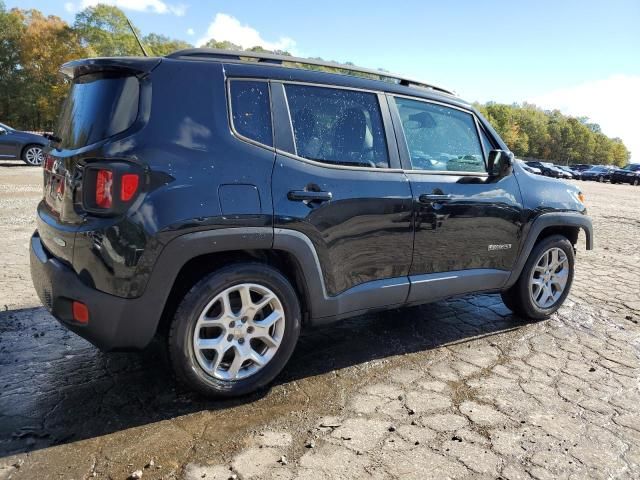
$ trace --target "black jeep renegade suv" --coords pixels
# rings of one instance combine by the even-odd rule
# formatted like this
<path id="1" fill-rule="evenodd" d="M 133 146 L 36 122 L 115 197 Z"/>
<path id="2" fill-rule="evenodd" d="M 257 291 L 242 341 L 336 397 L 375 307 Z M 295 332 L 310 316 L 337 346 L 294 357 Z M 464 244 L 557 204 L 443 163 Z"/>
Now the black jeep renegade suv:
<path id="1" fill-rule="evenodd" d="M 44 197 L 37 209 L 37 229 L 31 240 L 31 275 L 41 301 L 63 325 L 105 350 L 145 348 L 157 332 L 164 334 L 177 377 L 204 394 L 231 396 L 250 392 L 269 383 L 283 368 L 293 351 L 301 328 L 372 311 L 436 301 L 450 296 L 479 292 L 500 292 L 506 305 L 520 316 L 542 319 L 557 310 L 567 296 L 573 279 L 574 251 L 580 228 L 586 232 L 586 248 L 592 248 L 592 227 L 577 187 L 527 173 L 513 159 L 502 140 L 474 108 L 444 89 L 379 72 L 353 68 L 349 75 L 301 68 L 306 59 L 199 49 L 177 52 L 165 58 L 102 58 L 69 62 L 61 70 L 73 83 L 56 134 L 61 140 L 44 158 Z"/>

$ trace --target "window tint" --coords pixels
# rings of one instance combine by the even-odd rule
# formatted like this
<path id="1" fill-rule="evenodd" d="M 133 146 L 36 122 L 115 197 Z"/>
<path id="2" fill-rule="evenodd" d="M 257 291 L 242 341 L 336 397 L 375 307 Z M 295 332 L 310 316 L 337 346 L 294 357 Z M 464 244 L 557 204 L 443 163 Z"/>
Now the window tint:
<path id="1" fill-rule="evenodd" d="M 255 141 L 268 146 L 273 146 L 270 104 L 268 83 L 263 81 L 255 81 L 233 80 L 230 85 L 232 118 L 234 128 L 238 134 Z"/>
<path id="2" fill-rule="evenodd" d="M 294 133 L 297 155 L 313 160 L 334 164 L 356 166 L 385 168 L 389 166 L 386 143 L 379 104 L 376 95 L 371 93 L 311 86 L 293 85 L 285 85 Z"/>
<path id="3" fill-rule="evenodd" d="M 407 143 L 413 169 L 424 170 L 482 172 L 486 171 L 480 142 L 472 115 L 459 110 L 429 103 L 397 97 L 395 101 L 398 108 Z"/>
<path id="4" fill-rule="evenodd" d="M 55 134 L 61 138 L 60 148 L 69 149 L 79 148 L 99 141 L 119 133 L 130 127 L 137 118 L 139 98 L 139 80 L 135 77 L 129 76 L 125 77 L 101 73 L 84 75 L 74 80 L 61 112 Z"/>

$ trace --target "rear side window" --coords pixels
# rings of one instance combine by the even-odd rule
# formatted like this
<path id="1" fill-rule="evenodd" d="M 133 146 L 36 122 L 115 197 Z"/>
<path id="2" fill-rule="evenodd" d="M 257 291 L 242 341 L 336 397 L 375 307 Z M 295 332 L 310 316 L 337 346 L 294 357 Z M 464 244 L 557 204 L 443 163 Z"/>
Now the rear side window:
<path id="1" fill-rule="evenodd" d="M 270 147 L 273 146 L 271 115 L 268 83 L 263 81 L 254 81 L 234 80 L 230 82 L 230 89 L 232 120 L 233 127 L 238 134 L 244 137 Z"/>
<path id="2" fill-rule="evenodd" d="M 372 93 L 340 89 L 289 84 L 285 86 L 294 135 L 297 155 L 308 159 L 331 164 L 366 167 L 388 168 L 389 163 L 381 113 L 377 95 Z"/>
<path id="3" fill-rule="evenodd" d="M 58 121 L 56 133 L 61 139 L 60 148 L 65 149 L 74 149 L 89 145 L 122 132 L 129 128 L 134 122 L 137 116 L 139 100 L 139 82 L 136 77 L 111 75 L 103 73 L 89 74 L 79 77 L 74 80 Z"/>
<path id="4" fill-rule="evenodd" d="M 400 115 L 413 169 L 419 170 L 478 172 L 486 172 L 483 154 L 474 119 L 472 115 L 462 111 L 437 104 L 397 97 L 395 101 Z"/>

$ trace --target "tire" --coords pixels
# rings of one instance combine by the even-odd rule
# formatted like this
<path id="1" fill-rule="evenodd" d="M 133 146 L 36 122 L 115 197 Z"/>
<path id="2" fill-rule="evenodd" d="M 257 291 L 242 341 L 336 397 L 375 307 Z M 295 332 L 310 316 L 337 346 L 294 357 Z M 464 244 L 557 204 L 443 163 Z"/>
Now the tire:
<path id="1" fill-rule="evenodd" d="M 634 178 L 633 185 L 636 186 L 640 185 L 640 180 L 636 178 L 635 180 Z"/>
<path id="2" fill-rule="evenodd" d="M 547 318 L 560 308 L 569 293 L 573 281 L 575 261 L 573 246 L 567 238 L 560 235 L 554 235 L 544 239 L 535 245 L 527 260 L 518 280 L 512 287 L 501 293 L 503 301 L 508 308 L 521 317 L 538 320 Z M 543 254 L 549 255 L 553 251 L 558 252 L 558 260 L 562 259 L 560 252 L 564 253 L 564 261 L 554 270 L 560 273 L 565 269 L 566 280 L 561 292 L 555 283 L 551 284 L 549 292 L 553 293 L 554 297 L 552 302 L 544 303 L 545 293 L 541 286 L 536 292 L 534 287 L 530 288 L 534 274 L 538 276 L 537 281 L 544 281 L 544 276 L 540 273 L 534 271 L 538 266 L 543 259 Z M 538 301 L 533 298 L 537 292 L 543 294 Z M 565 276 L 556 274 L 555 278 L 560 279 Z M 552 292 L 555 284 L 556 291 Z"/>
<path id="3" fill-rule="evenodd" d="M 598 182 L 602 183 L 604 182 L 604 178 L 605 177 L 601 176 L 599 177 L 598 178 Z"/>
<path id="4" fill-rule="evenodd" d="M 168 337 L 168 348 L 172 366 L 178 380 L 197 392 L 210 397 L 235 397 L 253 392 L 269 384 L 285 366 L 294 350 L 299 336 L 301 325 L 301 312 L 297 294 L 287 279 L 277 270 L 267 265 L 256 263 L 243 263 L 226 266 L 208 275 L 193 286 L 181 302 L 173 318 Z M 211 343 L 219 342 L 218 347 L 197 349 L 194 345 L 196 338 Z M 278 318 L 269 329 L 259 322 L 272 318 Z M 255 309 L 255 305 L 268 300 L 272 294 L 274 298 L 261 309 Z M 249 302 L 242 300 L 240 290 L 248 294 Z M 258 339 L 262 330 L 262 338 L 269 339 L 268 344 Z M 228 308 L 222 311 L 226 297 Z M 247 305 L 254 309 L 245 311 Z M 199 322 L 204 315 L 207 320 Z M 261 367 L 256 359 L 264 363 Z"/>
<path id="5" fill-rule="evenodd" d="M 44 160 L 43 146 L 35 144 L 31 144 L 24 147 L 22 153 L 21 158 L 27 165 L 32 166 L 41 166 Z"/>

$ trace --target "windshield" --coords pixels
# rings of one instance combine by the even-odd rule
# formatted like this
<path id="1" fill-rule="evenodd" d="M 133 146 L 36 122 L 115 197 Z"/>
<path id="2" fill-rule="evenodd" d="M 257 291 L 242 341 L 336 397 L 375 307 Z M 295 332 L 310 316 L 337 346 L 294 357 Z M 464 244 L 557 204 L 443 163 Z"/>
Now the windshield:
<path id="1" fill-rule="evenodd" d="M 607 170 L 603 167 L 593 167 L 589 170 L 591 171 L 600 172 L 598 171 L 603 171 Z"/>
<path id="2" fill-rule="evenodd" d="M 13 128 L 5 124 L 1 123 L 0 124 L 0 128 L 2 128 L 6 130 L 13 130 Z"/>

